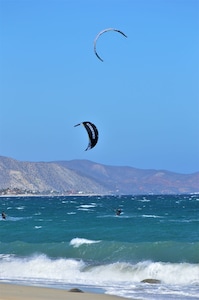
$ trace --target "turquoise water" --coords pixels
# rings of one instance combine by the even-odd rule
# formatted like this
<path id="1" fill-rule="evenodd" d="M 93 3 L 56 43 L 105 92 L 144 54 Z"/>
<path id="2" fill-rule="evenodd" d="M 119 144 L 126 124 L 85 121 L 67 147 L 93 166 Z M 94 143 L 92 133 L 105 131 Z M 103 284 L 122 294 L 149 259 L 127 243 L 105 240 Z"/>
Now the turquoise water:
<path id="1" fill-rule="evenodd" d="M 153 196 L 99 196 L 39 197 L 0 197 L 0 207 L 7 215 L 6 220 L 0 219 L 0 282 L 8 282 L 64 288 L 78 287 L 84 290 L 119 295 L 129 298 L 150 299 L 199 299 L 199 195 Z M 159 284 L 149 284 L 140 282 L 149 278 L 160 280 Z M 122 212 L 120 216 L 115 215 L 116 208 L 121 208 Z"/>

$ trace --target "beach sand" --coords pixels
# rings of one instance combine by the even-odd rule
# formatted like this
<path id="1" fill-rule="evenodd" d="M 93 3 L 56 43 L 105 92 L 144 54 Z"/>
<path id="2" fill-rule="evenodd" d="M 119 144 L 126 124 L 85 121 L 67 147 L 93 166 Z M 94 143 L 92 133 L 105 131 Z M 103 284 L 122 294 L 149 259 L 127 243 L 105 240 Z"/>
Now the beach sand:
<path id="1" fill-rule="evenodd" d="M 40 287 L 30 286 L 25 286 L 10 284 L 5 284 L 0 283 L 0 300 L 123 300 L 127 298 L 125 298 L 103 294 L 96 294 L 84 292 L 82 289 L 82 292 L 76 292 L 58 289 Z"/>

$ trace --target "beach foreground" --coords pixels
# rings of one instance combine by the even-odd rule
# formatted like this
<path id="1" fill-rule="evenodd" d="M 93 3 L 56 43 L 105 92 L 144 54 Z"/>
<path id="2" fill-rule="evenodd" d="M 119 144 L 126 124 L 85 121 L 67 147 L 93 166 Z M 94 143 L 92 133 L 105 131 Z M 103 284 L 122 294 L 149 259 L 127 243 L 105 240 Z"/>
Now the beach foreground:
<path id="1" fill-rule="evenodd" d="M 111 295 L 101 294 L 96 294 L 84 292 L 76 292 L 58 289 L 40 287 L 30 286 L 25 286 L 9 284 L 0 284 L 0 300 L 48 300 L 54 299 L 59 300 L 94 300 L 92 299 L 99 300 L 112 300 L 127 299 L 120 297 Z"/>

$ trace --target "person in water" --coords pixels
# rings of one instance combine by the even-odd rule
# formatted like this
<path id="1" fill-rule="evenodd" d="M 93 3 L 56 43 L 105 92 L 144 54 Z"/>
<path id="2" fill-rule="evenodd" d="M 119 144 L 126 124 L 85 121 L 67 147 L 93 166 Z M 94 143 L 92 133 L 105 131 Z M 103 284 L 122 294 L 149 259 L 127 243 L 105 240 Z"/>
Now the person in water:
<path id="1" fill-rule="evenodd" d="M 5 212 L 2 212 L 2 219 L 6 219 L 6 215 Z"/>
<path id="2" fill-rule="evenodd" d="M 121 214 L 122 210 L 121 209 L 117 209 L 116 211 L 116 215 L 119 216 Z"/>

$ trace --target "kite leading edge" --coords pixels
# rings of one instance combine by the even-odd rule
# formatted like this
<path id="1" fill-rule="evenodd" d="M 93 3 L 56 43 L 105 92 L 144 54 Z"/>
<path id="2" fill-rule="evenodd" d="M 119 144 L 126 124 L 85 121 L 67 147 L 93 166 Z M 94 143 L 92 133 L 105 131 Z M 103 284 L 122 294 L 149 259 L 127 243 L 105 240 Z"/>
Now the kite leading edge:
<path id="1" fill-rule="evenodd" d="M 108 28 L 106 29 L 105 29 L 99 32 L 96 37 L 94 41 L 94 51 L 99 60 L 101 60 L 103 63 L 103 59 L 98 55 L 96 48 L 97 41 L 100 36 L 101 35 L 106 32 L 109 31 L 115 31 L 121 34 L 125 37 L 127 38 L 127 36 L 121 31 L 117 29 L 113 28 Z"/>

